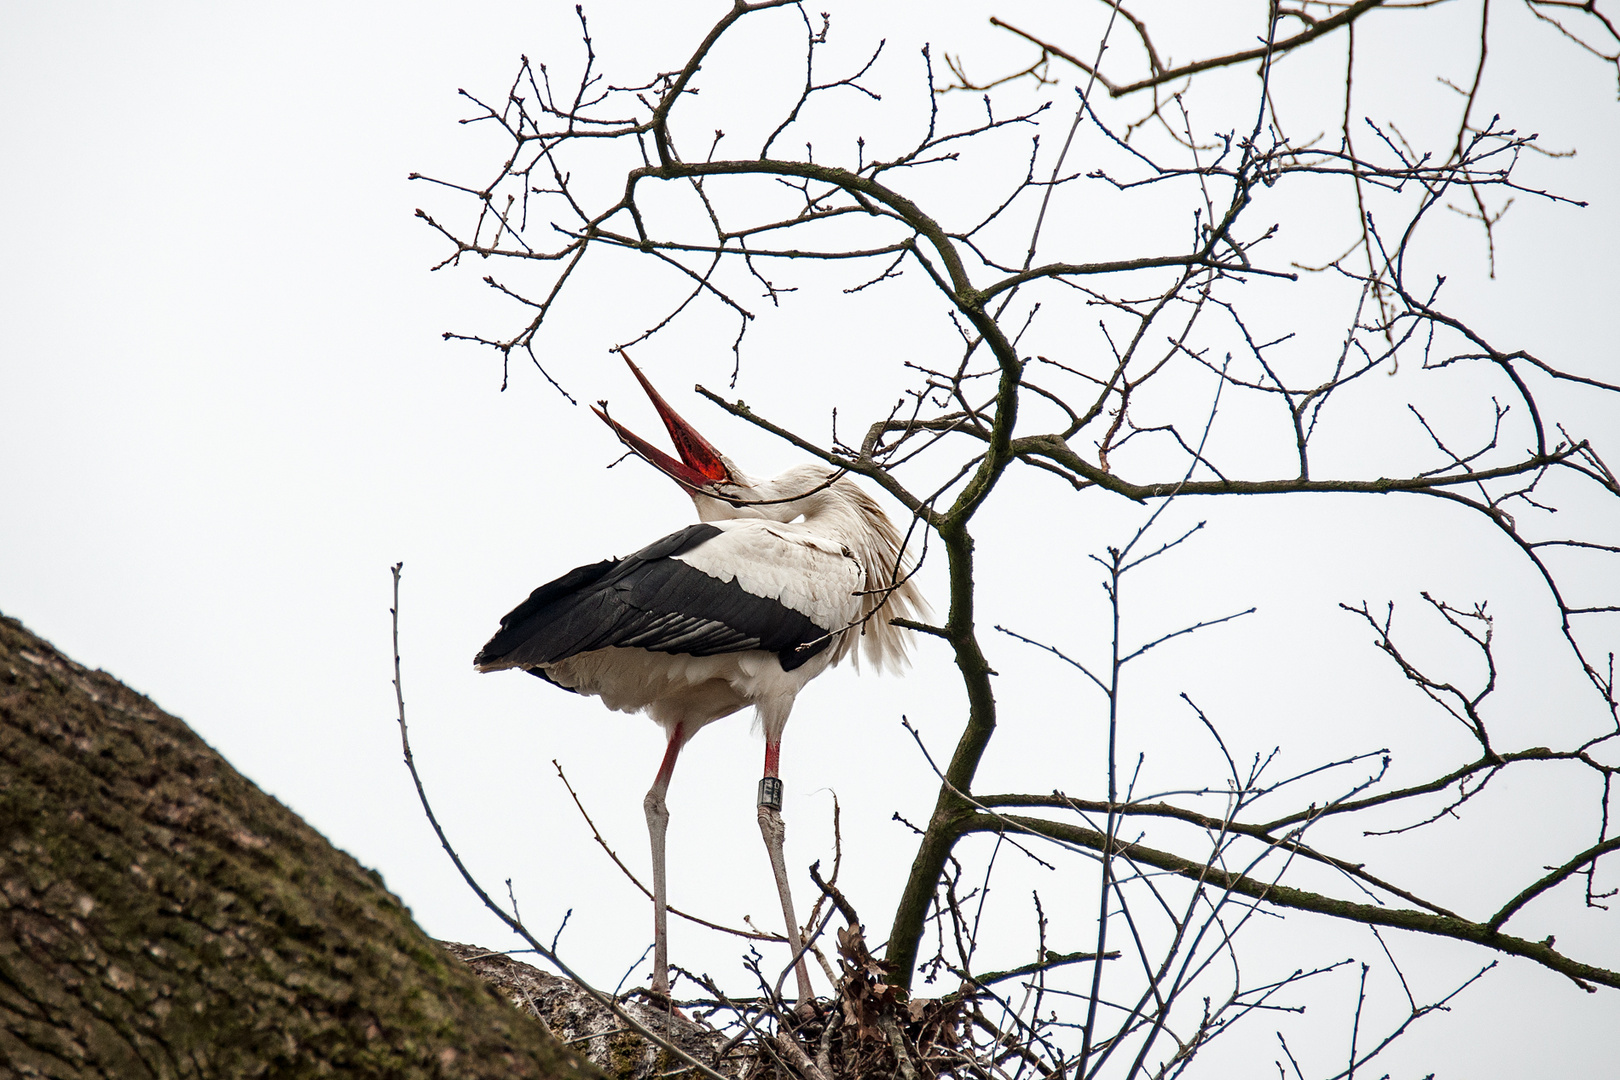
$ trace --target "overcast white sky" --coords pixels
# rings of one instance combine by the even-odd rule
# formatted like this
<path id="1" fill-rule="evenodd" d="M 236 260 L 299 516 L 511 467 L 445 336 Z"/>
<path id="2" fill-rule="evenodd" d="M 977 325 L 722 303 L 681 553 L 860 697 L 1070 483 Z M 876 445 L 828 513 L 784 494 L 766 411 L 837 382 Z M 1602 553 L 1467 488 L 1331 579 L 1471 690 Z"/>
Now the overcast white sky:
<path id="1" fill-rule="evenodd" d="M 445 825 L 488 885 L 512 877 L 525 917 L 549 933 L 572 907 L 561 950 L 610 987 L 647 945 L 646 904 L 605 863 L 550 767 L 559 759 L 614 847 L 635 868 L 646 864 L 641 798 L 663 749 L 656 728 L 518 676 L 475 676 L 470 659 L 511 605 L 570 566 L 631 550 L 689 521 L 686 498 L 636 464 L 604 472 L 619 450 L 607 431 L 518 364 L 505 394 L 492 357 L 439 339 L 443 330 L 508 333 L 518 316 L 468 274 L 429 275 L 444 246 L 411 212 L 454 205 L 407 173 L 481 182 L 499 160 L 456 88 L 498 99 L 523 53 L 571 71 L 579 56 L 572 4 L 0 4 L 0 611 L 178 714 L 240 770 L 386 879 L 433 935 L 499 946 L 507 941 L 437 851 L 400 762 L 389 678 L 389 565 L 403 559 L 405 684 L 419 759 Z M 1336 602 L 1412 602 L 1422 587 L 1459 602 L 1489 598 L 1518 661 L 1502 688 L 1502 724 L 1580 723 L 1567 654 L 1536 644 L 1550 609 L 1533 579 L 1480 531 L 1425 544 L 1456 521 L 1430 507 L 1327 501 L 1223 508 L 1208 536 L 1144 584 L 1144 627 L 1261 606 L 1252 624 L 1165 660 L 1148 681 L 1162 697 L 1141 737 L 1173 761 L 1188 732 L 1172 701 L 1181 688 L 1218 710 L 1251 752 L 1311 724 L 1310 752 L 1368 748 L 1417 707 Z M 1594 205 L 1582 213 L 1517 206 L 1500 236 L 1500 277 L 1459 274 L 1467 306 L 1505 340 L 1603 378 L 1616 375 L 1620 148 L 1613 76 L 1509 10 L 1485 107 L 1582 156 L 1534 163 L 1535 177 Z M 803 694 L 785 745 L 791 866 L 830 859 L 829 789 L 842 801 L 848 889 L 881 937 L 912 851 L 892 812 L 926 818 L 934 788 L 899 720 L 907 714 L 941 754 L 955 741 L 961 705 L 947 657 L 926 645 L 907 679 L 830 673 Z M 762 411 L 821 435 L 829 405 L 854 398 L 861 421 L 903 381 L 896 359 L 934 360 L 951 343 L 937 317 L 925 336 L 865 293 L 828 312 L 808 299 L 759 320 L 739 394 Z M 1444 1076 L 1610 1075 L 1614 992 L 1589 997 L 1530 964 L 1507 960 L 1457 1015 L 1427 1020 L 1395 1062 Z M 760 746 L 742 717 L 714 727 L 687 750 L 671 795 L 671 901 L 725 922 L 777 923 L 752 809 Z M 1063 558 L 1028 542 L 1028 520 L 984 525 L 986 625 L 998 622 L 1079 648 L 1095 644 L 1099 595 L 1082 553 L 1125 539 L 1140 512 L 1096 492 L 1048 511 Z M 1062 768 L 1089 742 L 1057 721 L 1085 692 L 1062 672 L 999 638 L 991 641 L 1008 723 L 980 781 L 984 789 L 1095 789 L 1098 774 Z M 1051 4 L 833 6 L 835 39 L 852 50 L 886 36 L 894 86 L 914 91 L 917 48 L 968 54 L 984 73 L 1025 55 L 986 27 L 988 13 L 1061 34 L 1066 16 Z M 636 280 L 608 267 L 580 281 L 541 347 L 578 400 L 612 399 L 616 416 L 652 437 L 658 426 L 607 349 L 645 327 Z M 731 367 L 729 323 L 704 315 L 647 350 L 647 369 L 678 409 L 751 470 L 766 475 L 794 456 L 688 393 L 694 377 L 719 391 Z M 677 68 L 722 6 L 607 2 L 587 9 L 610 80 Z M 739 982 L 738 945 L 675 925 L 675 961 Z M 1600 962 L 1620 963 L 1616 929 L 1560 907 L 1559 942 Z M 1431 993 L 1474 961 L 1466 949 L 1396 938 Z M 1368 72 L 1394 71 L 1440 40 L 1367 31 Z M 1256 4 L 1181 7 L 1179 59 L 1194 53 L 1192 14 L 1261 23 Z M 1070 222 L 1081 246 L 1137 236 L 1154 221 Z M 1524 821 L 1507 798 L 1484 814 L 1507 863 Z M 918 116 L 920 94 L 888 96 L 884 116 L 901 126 Z M 1620 430 L 1613 404 L 1582 415 L 1592 434 Z M 1178 507 L 1173 520 L 1191 524 L 1214 507 Z M 1042 497 L 1019 477 L 1008 498 Z M 1295 919 L 1299 941 L 1324 932 Z"/>

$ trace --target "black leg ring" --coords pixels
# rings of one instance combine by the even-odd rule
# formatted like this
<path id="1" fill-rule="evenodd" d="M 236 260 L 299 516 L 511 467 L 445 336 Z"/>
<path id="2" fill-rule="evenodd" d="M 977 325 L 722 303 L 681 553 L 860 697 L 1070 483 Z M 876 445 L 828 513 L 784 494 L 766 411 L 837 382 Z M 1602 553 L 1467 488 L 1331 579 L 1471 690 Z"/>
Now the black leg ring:
<path id="1" fill-rule="evenodd" d="M 758 805 L 779 811 L 782 806 L 783 784 L 779 778 L 773 777 L 764 777 L 759 781 L 758 794 Z"/>

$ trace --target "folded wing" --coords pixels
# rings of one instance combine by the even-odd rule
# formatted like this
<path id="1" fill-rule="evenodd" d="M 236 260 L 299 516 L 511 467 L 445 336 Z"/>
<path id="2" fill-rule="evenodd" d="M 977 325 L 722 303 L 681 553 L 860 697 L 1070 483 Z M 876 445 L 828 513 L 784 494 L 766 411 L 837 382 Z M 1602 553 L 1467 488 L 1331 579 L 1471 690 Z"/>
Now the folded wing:
<path id="1" fill-rule="evenodd" d="M 617 646 L 700 656 L 755 650 L 775 653 L 784 670 L 792 671 L 828 647 L 858 613 L 863 571 L 849 553 L 795 527 L 760 521 L 726 521 L 694 525 L 668 536 L 627 557 L 579 567 L 538 589 L 501 621 L 501 627 L 474 660 L 481 671 L 518 667 L 534 670 L 584 652 Z"/>

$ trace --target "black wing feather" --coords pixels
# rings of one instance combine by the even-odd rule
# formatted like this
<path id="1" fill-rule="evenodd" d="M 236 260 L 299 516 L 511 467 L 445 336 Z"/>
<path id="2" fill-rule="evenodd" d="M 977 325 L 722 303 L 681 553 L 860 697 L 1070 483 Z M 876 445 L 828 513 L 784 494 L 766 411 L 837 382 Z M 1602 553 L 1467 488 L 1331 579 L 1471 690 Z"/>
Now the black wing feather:
<path id="1" fill-rule="evenodd" d="M 827 631 L 802 614 L 772 599 L 748 593 L 735 582 L 722 582 L 675 558 L 723 532 L 712 524 L 696 524 L 668 536 L 626 558 L 579 567 L 535 590 L 530 597 L 501 620 L 501 628 L 478 654 L 474 664 L 483 669 L 521 667 L 545 678 L 539 667 L 585 652 L 615 646 L 700 656 L 759 649 L 777 653 L 784 670 L 793 670 L 832 643 Z"/>

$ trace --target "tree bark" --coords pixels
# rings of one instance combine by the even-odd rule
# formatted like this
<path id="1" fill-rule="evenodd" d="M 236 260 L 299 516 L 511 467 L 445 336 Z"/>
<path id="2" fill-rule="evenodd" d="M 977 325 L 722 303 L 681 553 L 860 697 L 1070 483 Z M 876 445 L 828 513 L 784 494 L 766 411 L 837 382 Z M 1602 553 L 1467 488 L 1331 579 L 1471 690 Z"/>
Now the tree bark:
<path id="1" fill-rule="evenodd" d="M 550 1031 L 589 1058 L 614 1080 L 652 1080 L 682 1070 L 682 1062 L 666 1050 L 649 1042 L 569 979 L 547 973 L 500 952 L 446 940 L 441 945 L 464 962 L 515 1006 L 540 1020 Z M 706 1023 L 642 998 L 620 1001 L 620 1007 L 641 1023 L 724 1076 L 740 1078 L 757 1070 L 761 1054 L 752 1039 L 740 1046 Z"/>
<path id="2" fill-rule="evenodd" d="M 11 619 L 0 618 L 0 1074 L 51 1078 L 351 1075 L 401 1077 L 600 1077 L 599 1071 L 561 1045 L 429 938 L 380 880 L 235 771 L 182 723 L 107 675 L 75 664 Z"/>

